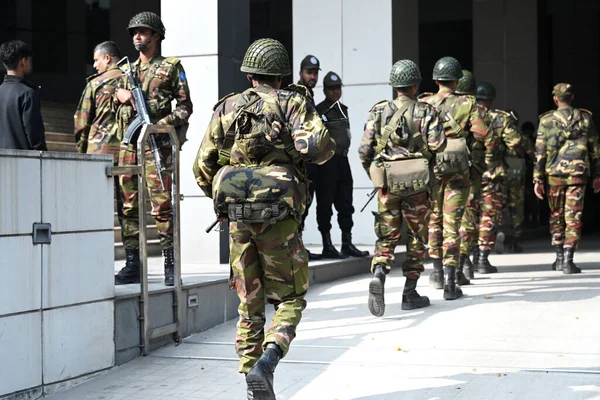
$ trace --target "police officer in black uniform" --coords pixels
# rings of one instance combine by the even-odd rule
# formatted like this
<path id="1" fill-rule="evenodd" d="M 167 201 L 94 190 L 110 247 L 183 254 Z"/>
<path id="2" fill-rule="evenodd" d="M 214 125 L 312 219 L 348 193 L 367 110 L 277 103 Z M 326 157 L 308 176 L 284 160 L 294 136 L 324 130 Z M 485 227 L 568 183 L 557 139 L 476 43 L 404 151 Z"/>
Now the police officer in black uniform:
<path id="1" fill-rule="evenodd" d="M 353 245 L 351 232 L 353 225 L 352 215 L 354 211 L 353 202 L 353 181 L 348 156 L 351 138 L 348 114 L 348 107 L 339 101 L 342 94 L 342 81 L 338 74 L 329 71 L 323 81 L 325 100 L 316 106 L 317 111 L 321 117 L 331 136 L 336 142 L 336 151 L 334 156 L 328 161 L 322 165 L 315 165 L 315 186 L 317 206 L 317 216 L 318 228 L 321 233 L 323 241 L 322 257 L 329 258 L 365 257 L 369 255 L 369 251 L 360 251 Z M 332 210 L 332 204 L 336 208 L 338 215 L 338 221 L 342 234 L 342 247 L 340 253 L 333 245 L 330 237 Z"/>
<path id="2" fill-rule="evenodd" d="M 307 55 L 301 62 L 298 84 L 302 85 L 308 88 L 311 96 L 310 97 L 313 107 L 315 106 L 314 99 L 314 92 L 313 90 L 317 83 L 320 69 L 320 61 L 313 55 Z M 305 166 L 308 179 L 312 182 L 309 185 L 309 201 L 302 219 L 302 225 L 301 229 L 303 230 L 305 225 L 305 220 L 308 214 L 310 206 L 311 206 L 315 191 L 316 165 L 309 163 L 305 163 Z M 322 258 L 320 255 L 312 253 L 307 249 L 309 260 L 318 260 Z"/>

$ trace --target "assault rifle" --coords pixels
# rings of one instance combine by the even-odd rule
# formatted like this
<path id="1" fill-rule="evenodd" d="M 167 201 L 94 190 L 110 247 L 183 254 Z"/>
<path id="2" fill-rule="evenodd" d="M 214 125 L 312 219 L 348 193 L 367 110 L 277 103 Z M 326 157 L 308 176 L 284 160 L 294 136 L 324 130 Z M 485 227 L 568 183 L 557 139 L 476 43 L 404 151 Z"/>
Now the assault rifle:
<path id="1" fill-rule="evenodd" d="M 364 210 L 367 206 L 373 199 L 377 193 L 378 191 L 378 189 L 373 189 L 373 191 L 372 192 L 367 194 L 367 195 L 369 198 L 367 202 L 365 204 L 360 211 L 361 212 L 365 211 Z"/>
<path id="2" fill-rule="evenodd" d="M 116 64 L 119 68 L 128 79 L 131 87 L 131 91 L 137 114 L 133 121 L 129 125 L 124 135 L 122 142 L 127 145 L 137 138 L 140 131 L 143 126 L 152 124 L 143 92 L 134 75 L 129 59 L 126 55 Z M 162 173 L 166 170 L 161 161 L 159 151 L 154 134 L 149 134 L 149 148 L 153 155 L 159 180 L 163 191 L 167 190 L 166 189 L 162 175 Z M 121 65 L 125 63 L 129 66 L 127 70 L 122 69 Z M 138 160 L 138 162 L 143 162 L 143 160 Z"/>

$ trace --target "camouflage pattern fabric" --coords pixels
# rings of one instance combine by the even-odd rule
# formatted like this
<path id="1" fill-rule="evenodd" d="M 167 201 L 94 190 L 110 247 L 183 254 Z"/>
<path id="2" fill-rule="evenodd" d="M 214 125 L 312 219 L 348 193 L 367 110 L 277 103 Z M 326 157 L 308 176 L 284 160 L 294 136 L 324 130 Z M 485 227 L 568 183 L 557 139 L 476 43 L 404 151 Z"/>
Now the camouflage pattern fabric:
<path id="1" fill-rule="evenodd" d="M 486 147 L 486 164 L 487 170 L 484 174 L 484 178 L 489 180 L 498 179 L 505 179 L 507 175 L 506 166 L 504 159 L 509 154 L 517 154 L 522 156 L 521 137 L 517 131 L 516 122 L 509 113 L 502 110 L 493 109 L 495 110 L 486 110 L 485 118 L 490 127 L 490 135 L 491 145 Z"/>
<path id="2" fill-rule="evenodd" d="M 122 77 L 122 73 L 115 65 L 102 73 L 90 76 L 81 97 L 74 116 L 75 136 L 78 152 L 90 154 L 111 154 L 116 161 L 119 155 L 121 136 L 116 121 L 116 116 L 112 101 L 115 92 Z"/>
<path id="3" fill-rule="evenodd" d="M 292 340 L 306 304 L 304 298 L 308 285 L 308 257 L 303 244 L 298 218 L 288 218 L 271 224 L 230 223 L 231 246 L 230 251 L 230 264 L 233 276 L 233 285 L 237 290 L 240 301 L 236 349 L 240 357 L 239 372 L 248 372 L 262 353 L 264 344 L 272 342 L 278 344 L 285 356 Z M 265 138 L 273 144 L 262 159 L 251 158 L 244 152 L 250 147 L 243 145 L 243 138 L 237 138 L 231 147 L 229 164 L 240 169 L 272 167 L 274 181 L 268 184 L 274 187 L 281 185 L 288 187 L 291 177 L 287 174 L 277 174 L 277 168 L 284 166 L 294 167 L 293 181 L 305 181 L 305 176 L 301 176 L 301 165 L 295 163 L 286 151 L 281 133 L 284 128 L 288 130 L 300 158 L 297 162 L 309 162 L 323 164 L 334 155 L 335 144 L 309 99 L 300 93 L 287 90 L 277 90 L 265 84 L 261 84 L 252 90 L 266 94 L 276 100 L 286 121 L 273 120 L 271 132 L 264 132 Z M 222 148 L 227 128 L 232 126 L 236 116 L 235 104 L 242 95 L 230 95 L 218 102 L 194 162 L 193 171 L 198 185 L 209 198 L 218 192 L 219 153 Z M 265 297 L 275 306 L 276 311 L 265 337 Z M 256 114 L 271 112 L 261 98 L 248 107 Z M 306 189 L 302 197 L 297 199 L 298 205 L 293 207 L 301 214 L 306 206 Z M 269 188 L 245 186 L 250 190 L 247 197 L 255 197 Z"/>
<path id="4" fill-rule="evenodd" d="M 470 254 L 471 248 L 477 244 L 478 233 L 481 210 L 480 208 L 481 198 L 481 183 L 482 177 L 478 172 L 471 168 L 470 184 L 470 188 L 465 210 L 461 223 L 459 233 L 461 242 L 460 243 L 460 254 L 466 255 Z"/>
<path id="5" fill-rule="evenodd" d="M 296 220 L 289 218 L 274 224 L 242 224 L 235 222 L 230 222 L 231 247 L 230 260 L 232 271 L 231 287 L 236 288 L 240 302 L 235 347 L 240 360 L 239 373 L 248 373 L 262 353 L 264 344 L 276 343 L 283 352 L 283 357 L 287 354 L 291 341 L 296 337 L 296 328 L 300 321 L 306 305 L 305 297 L 309 284 L 308 259 L 299 230 L 299 224 Z M 276 311 L 269 326 L 265 331 L 266 318 L 265 313 L 266 301 L 273 305 Z"/>
<path id="6" fill-rule="evenodd" d="M 504 181 L 501 179 L 488 180 L 484 179 L 482 183 L 481 208 L 481 216 L 479 228 L 479 235 L 478 246 L 480 250 L 487 250 L 491 251 L 495 245 L 496 235 L 502 208 L 504 201 L 504 188 L 503 190 Z"/>
<path id="7" fill-rule="evenodd" d="M 381 154 L 375 154 L 376 147 L 382 135 L 382 130 L 389 122 L 398 108 L 394 101 L 385 100 L 374 105 L 369 112 L 363 136 L 358 149 L 359 158 L 363 167 L 368 174 L 372 162 L 377 159 L 389 161 L 424 157 L 421 152 L 408 149 L 408 138 L 400 129 L 390 135 L 387 145 Z M 437 110 L 429 105 L 417 102 L 412 116 L 409 116 L 420 129 L 423 139 L 429 150 L 434 152 L 443 151 L 446 145 L 442 121 Z M 397 98 L 400 103 L 415 101 L 402 94 Z"/>
<path id="8" fill-rule="evenodd" d="M 391 269 L 394 258 L 394 250 L 400 238 L 401 232 L 402 216 L 406 220 L 408 236 L 407 251 L 407 257 L 403 267 L 404 274 L 411 277 L 418 278 L 423 270 L 423 265 L 425 246 L 426 225 L 429 201 L 427 192 L 402 200 L 379 190 L 378 195 L 378 211 L 375 215 L 375 232 L 378 238 L 376 244 L 375 256 L 373 257 L 371 269 L 378 263 L 385 263 L 387 270 Z M 370 110 L 362 139 L 358 149 L 360 162 L 368 175 L 371 164 L 375 159 L 392 160 L 397 160 L 423 157 L 423 153 L 417 149 L 409 149 L 409 142 L 407 132 L 401 127 L 391 134 L 387 144 L 380 154 L 375 154 L 378 143 L 382 136 L 382 130 L 390 121 L 400 105 L 414 100 L 403 94 L 399 94 L 396 101 L 385 100 L 377 103 Z M 412 115 L 406 115 L 402 118 L 410 119 L 418 127 L 428 151 L 432 152 L 443 151 L 446 145 L 446 141 L 442 122 L 436 109 L 424 103 L 416 102 Z"/>
<path id="9" fill-rule="evenodd" d="M 583 109 L 577 109 L 570 106 L 563 106 L 554 111 L 550 111 L 540 116 L 540 120 L 536 142 L 536 159 L 534 167 L 534 183 L 543 183 L 547 176 L 549 185 L 584 185 L 588 182 L 590 175 L 594 177 L 600 176 L 600 149 L 597 132 L 590 112 Z"/>
<path id="10" fill-rule="evenodd" d="M 193 111 L 193 106 L 190 98 L 188 82 L 183 68 L 178 59 L 155 56 L 147 63 L 141 63 L 139 59 L 132 64 L 145 96 L 152 122 L 158 124 L 168 124 L 177 128 L 186 124 Z M 152 205 L 152 215 L 156 222 L 159 236 L 163 249 L 171 248 L 173 244 L 173 221 L 171 196 L 172 168 L 171 149 L 167 138 L 156 137 L 156 141 L 162 155 L 162 162 L 166 170 L 163 175 L 166 191 L 162 190 L 151 154 L 146 147 L 145 163 L 147 184 Z M 135 249 L 139 245 L 138 190 L 136 176 L 122 175 L 120 180 L 123 197 L 123 208 L 124 220 L 123 241 L 125 249 Z M 135 116 L 135 112 L 130 104 L 120 104 L 117 112 L 120 134 L 124 134 L 130 122 Z M 119 165 L 137 165 L 136 144 L 121 145 L 119 157 Z M 124 76 L 119 84 L 122 89 L 132 89 Z M 173 111 L 171 104 L 172 100 L 176 100 L 176 106 Z M 118 103 L 115 95 L 114 101 Z"/>
<path id="11" fill-rule="evenodd" d="M 438 177 L 438 184 L 433 191 L 433 200 L 429 224 L 429 255 L 433 258 L 442 258 L 444 266 L 457 267 L 460 250 L 460 243 L 459 232 L 470 190 L 469 177 L 469 170 L 463 174 L 458 173 L 451 176 Z M 437 94 L 425 93 L 419 97 L 420 101 L 439 107 L 444 120 L 444 126 L 446 137 L 466 137 L 469 142 L 473 140 L 483 143 L 487 149 L 491 146 L 484 111 L 476 102 L 475 97 L 468 95 L 455 95 L 451 89 L 441 86 Z M 460 134 L 454 133 L 448 114 L 451 114 L 455 121 L 461 126 L 462 130 Z"/>
<path id="12" fill-rule="evenodd" d="M 554 185 L 549 187 L 547 195 L 550 209 L 550 216 L 549 220 L 553 246 L 563 245 L 564 248 L 572 248 L 577 249 L 581 235 L 583 207 L 584 207 L 585 185 Z"/>
<path id="13" fill-rule="evenodd" d="M 403 199 L 387 194 L 384 190 L 378 189 L 378 211 L 373 213 L 375 217 L 375 233 L 377 237 L 375 252 L 371 267 L 371 273 L 376 264 L 384 264 L 387 270 L 391 270 L 395 257 L 395 249 L 401 237 L 402 219 L 406 220 L 408 237 L 407 244 L 406 260 L 402 267 L 404 276 L 410 279 L 418 279 L 424 270 L 423 263 L 425 255 L 425 243 L 427 228 L 427 213 L 429 206 L 428 193 L 423 193 Z"/>

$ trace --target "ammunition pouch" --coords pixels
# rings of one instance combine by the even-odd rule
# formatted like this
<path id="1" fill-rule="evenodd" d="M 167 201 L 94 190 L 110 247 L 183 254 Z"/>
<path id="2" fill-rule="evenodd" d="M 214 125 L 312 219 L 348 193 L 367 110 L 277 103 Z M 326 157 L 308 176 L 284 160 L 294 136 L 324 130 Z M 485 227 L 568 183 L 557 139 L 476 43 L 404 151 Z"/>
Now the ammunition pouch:
<path id="1" fill-rule="evenodd" d="M 470 168 L 469 152 L 466 138 L 460 138 L 448 137 L 446 149 L 440 153 L 436 153 L 436 173 L 443 176 L 466 172 Z"/>
<path id="2" fill-rule="evenodd" d="M 230 221 L 246 223 L 268 223 L 273 224 L 286 218 L 290 215 L 290 209 L 288 205 L 284 203 L 244 203 L 240 204 L 228 204 L 228 217 Z"/>
<path id="3" fill-rule="evenodd" d="M 402 198 L 408 197 L 428 191 L 430 186 L 431 178 L 431 172 L 428 160 L 424 158 L 417 158 L 413 159 L 403 159 L 391 161 L 386 161 L 378 160 L 373 162 L 370 167 L 370 175 L 374 188 L 379 189 L 384 189 L 389 194 Z"/>
<path id="4" fill-rule="evenodd" d="M 509 181 L 519 181 L 523 179 L 526 167 L 524 158 L 514 157 L 515 156 L 510 156 L 505 158 L 506 170 L 506 179 Z"/>

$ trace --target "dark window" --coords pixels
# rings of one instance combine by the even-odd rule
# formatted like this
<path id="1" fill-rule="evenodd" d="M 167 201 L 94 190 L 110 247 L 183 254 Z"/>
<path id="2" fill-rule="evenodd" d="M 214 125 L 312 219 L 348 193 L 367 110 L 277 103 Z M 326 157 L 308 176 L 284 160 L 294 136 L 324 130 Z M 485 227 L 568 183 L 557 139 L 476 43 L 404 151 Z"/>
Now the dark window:
<path id="1" fill-rule="evenodd" d="M 33 0 L 31 5 L 33 33 L 32 38 L 32 48 L 34 55 L 34 68 L 36 73 L 68 73 L 68 65 L 64 60 L 68 59 L 67 6 L 67 0 Z"/>

